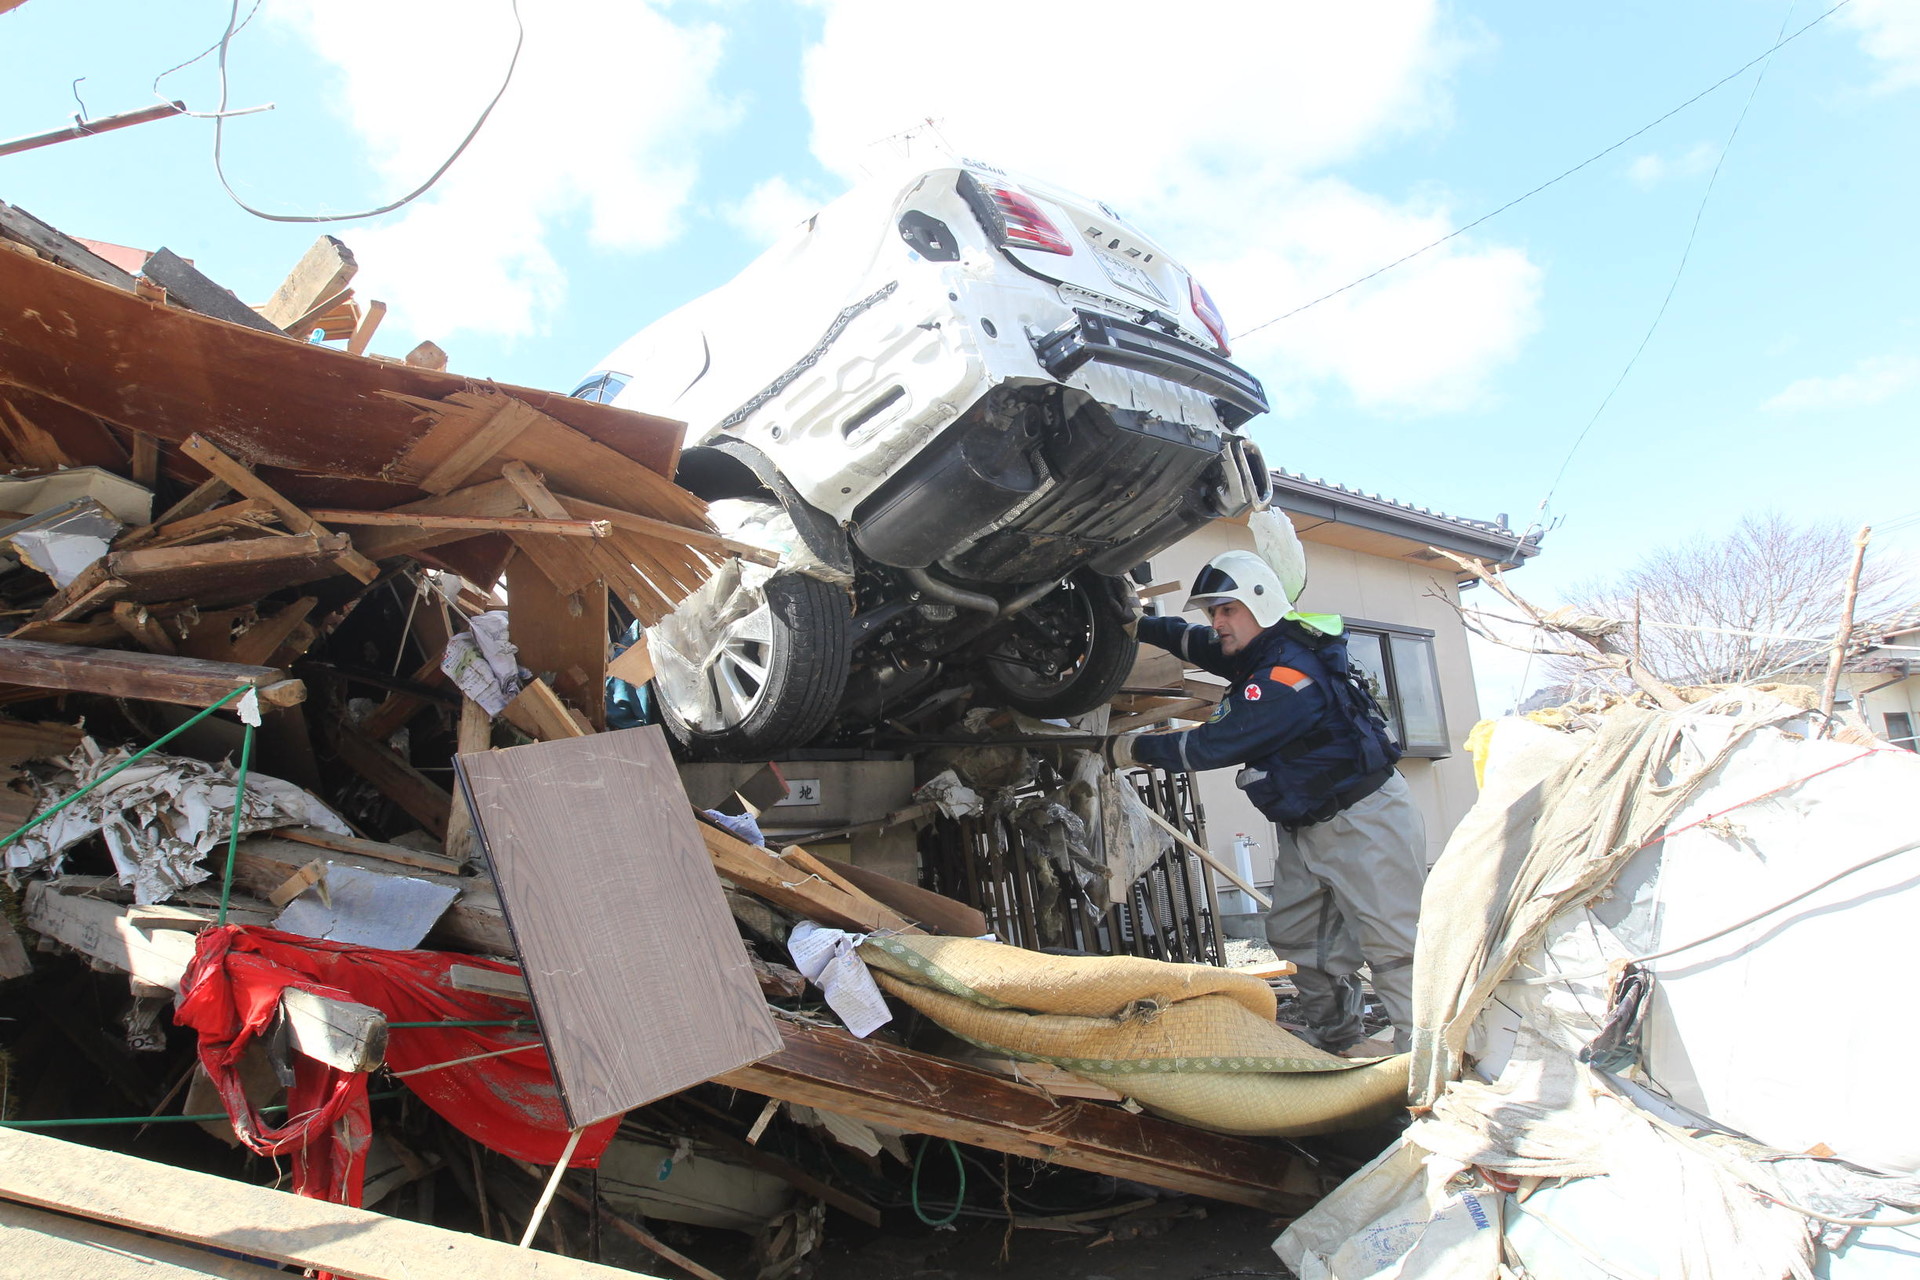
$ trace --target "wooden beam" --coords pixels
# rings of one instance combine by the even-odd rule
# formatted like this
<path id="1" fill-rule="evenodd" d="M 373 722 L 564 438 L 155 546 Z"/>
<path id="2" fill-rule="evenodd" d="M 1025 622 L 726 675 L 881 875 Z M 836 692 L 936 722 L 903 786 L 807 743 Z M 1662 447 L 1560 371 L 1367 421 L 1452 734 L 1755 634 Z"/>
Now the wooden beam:
<path id="1" fill-rule="evenodd" d="M 516 949 L 499 907 L 496 893 L 488 877 L 468 877 L 415 869 L 406 873 L 420 880 L 457 889 L 460 894 L 436 923 L 429 936 L 430 945 L 496 956 L 513 957 Z M 236 889 L 262 898 L 313 859 L 313 846 L 275 837 L 287 834 L 287 828 L 270 834 L 241 839 L 234 873 Z M 394 864 L 389 860 L 338 851 L 329 861 L 371 872 L 394 874 Z"/>
<path id="2" fill-rule="evenodd" d="M 273 506 L 289 529 L 322 537 L 330 536 L 329 530 L 256 476 L 253 472 L 198 434 L 188 437 L 182 446 L 184 451 L 214 476 L 241 493 L 267 502 Z M 379 567 L 358 553 L 348 549 L 339 559 L 341 566 L 363 582 L 370 583 L 379 577 Z"/>
<path id="3" fill-rule="evenodd" d="M 470 698 L 463 697 L 456 730 L 456 754 L 462 755 L 491 749 L 492 718 L 481 705 Z M 445 852 L 456 868 L 470 859 L 473 852 L 473 831 L 471 807 L 463 795 L 456 795 L 451 811 L 446 838 L 443 843 Z"/>
<path id="4" fill-rule="evenodd" d="M 335 1000 L 293 986 L 282 991 L 281 1010 L 286 1015 L 295 1047 L 308 1057 L 347 1072 L 369 1072 L 379 1067 L 384 1060 L 388 1036 L 387 1019 L 380 1010 L 361 1003 Z"/>
<path id="5" fill-rule="evenodd" d="M 146 549 L 169 546 L 215 537 L 240 529 L 256 529 L 279 520 L 278 514 L 271 505 L 258 499 L 244 499 L 167 522 L 130 531 L 121 540 L 118 550 Z M 219 493 L 224 494 L 228 487 L 220 481 Z"/>
<path id="6" fill-rule="evenodd" d="M 20 208 L 0 202 L 0 236 L 27 245 L 49 260 L 128 293 L 136 292 L 135 278 L 75 240 Z"/>
<path id="7" fill-rule="evenodd" d="M 546 682 L 537 678 L 528 683 L 504 709 L 502 715 L 517 728 L 540 742 L 587 736 L 589 731 L 581 726 Z"/>
<path id="8" fill-rule="evenodd" d="M 1283 1213 L 1300 1211 L 1301 1201 L 1278 1190 L 1292 1160 L 1284 1147 L 1268 1141 L 1222 1135 L 1088 1101 L 1057 1101 L 1037 1089 L 936 1057 L 871 1040 L 859 1040 L 844 1031 L 782 1022 L 784 1049 L 772 1057 L 717 1077 L 714 1082 L 798 1104 L 820 1107 L 855 1118 L 1161 1187 Z"/>
<path id="9" fill-rule="evenodd" d="M 115 623 L 148 652 L 172 656 L 178 652 L 174 639 L 143 605 L 121 600 L 113 605 L 112 616 Z"/>
<path id="10" fill-rule="evenodd" d="M 542 418 L 541 414 L 525 402 L 496 391 L 479 391 L 491 411 L 470 426 L 463 419 L 449 418 L 447 422 L 459 422 L 469 433 L 419 481 L 419 487 L 432 494 L 444 494 L 462 485 L 474 472 Z"/>
<path id="11" fill-rule="evenodd" d="M 0 1253 L 20 1276 L 82 1278 L 87 1280 L 287 1280 L 287 1272 L 186 1245 L 0 1200 Z"/>
<path id="12" fill-rule="evenodd" d="M 1143 807 L 1140 811 L 1206 865 L 1249 896 L 1263 910 L 1272 907 L 1272 899 L 1249 883 L 1235 871 L 1166 819 L 1151 809 Z"/>
<path id="13" fill-rule="evenodd" d="M 160 444 L 157 438 L 142 432 L 129 432 L 132 438 L 132 449 L 129 464 L 129 475 L 134 482 L 152 490 L 159 480 Z"/>
<path id="14" fill-rule="evenodd" d="M 28 882 L 23 912 L 28 927 L 148 984 L 176 991 L 197 943 L 193 933 L 161 928 L 141 929 L 127 919 L 125 907 L 90 894 L 102 881 L 93 877 L 65 877 L 56 880 Z"/>
<path id="15" fill-rule="evenodd" d="M 645 537 L 678 543 L 718 555 L 732 555 L 756 564 L 778 566 L 779 554 L 768 549 L 711 532 L 648 517 L 562 494 L 555 494 L 565 509 L 576 517 L 607 521 L 615 527 Z"/>
<path id="16" fill-rule="evenodd" d="M 149 256 L 141 271 L 145 278 L 163 287 L 170 303 L 215 318 L 283 336 L 280 329 L 168 248 L 162 247 Z"/>
<path id="17" fill-rule="evenodd" d="M 313 518 L 332 524 L 352 526 L 440 529 L 481 532 L 531 533 L 573 537 L 604 538 L 612 534 L 612 525 L 604 520 L 409 514 L 387 511 L 363 511 L 313 508 L 309 513 Z"/>
<path id="18" fill-rule="evenodd" d="M 285 329 L 310 312 L 315 305 L 335 295 L 347 286 L 357 271 L 357 263 L 351 251 L 336 237 L 321 235 L 294 266 L 269 300 L 258 309 L 259 315 L 277 331 Z"/>
<path id="19" fill-rule="evenodd" d="M 444 841 L 453 798 L 445 789 L 422 774 L 389 747 L 366 738 L 351 726 L 341 725 L 336 728 L 333 744 L 341 760 L 366 780 L 437 839 Z"/>
<path id="20" fill-rule="evenodd" d="M 632 1272 L 540 1252 L 519 1250 L 505 1243 L 264 1188 L 18 1130 L 0 1130 L 0 1198 L 300 1268 L 310 1268 L 364 1280 L 632 1280 Z"/>
<path id="21" fill-rule="evenodd" d="M 348 854 L 411 868 L 456 875 L 460 869 L 460 862 L 444 856 L 383 842 L 341 835 L 317 827 L 296 826 L 273 829 L 273 836 L 329 851 Z"/>
<path id="22" fill-rule="evenodd" d="M 233 643 L 233 660 L 245 664 L 263 663 L 272 656 L 306 619 L 318 602 L 316 597 L 307 596 L 290 603 L 270 617 L 262 619 L 242 633 Z"/>
<path id="23" fill-rule="evenodd" d="M 851 931 L 920 934 L 925 932 L 888 908 L 848 884 L 821 875 L 804 850 L 796 850 L 810 865 L 802 866 L 790 848 L 784 857 L 750 845 L 700 818 L 699 830 L 717 872 L 725 879 L 783 909 L 815 921 Z"/>
<path id="24" fill-rule="evenodd" d="M 305 699 L 305 685 L 289 678 L 284 670 L 155 654 L 105 650 L 7 638 L 0 640 L 0 682 L 72 692 L 83 692 L 200 707 L 210 706 L 238 686 L 254 686 L 263 704 L 274 707 L 295 705 Z"/>
<path id="25" fill-rule="evenodd" d="M 348 340 L 347 351 L 354 355 L 364 355 L 375 333 L 389 309 L 384 301 L 372 300 L 358 319 Z"/>

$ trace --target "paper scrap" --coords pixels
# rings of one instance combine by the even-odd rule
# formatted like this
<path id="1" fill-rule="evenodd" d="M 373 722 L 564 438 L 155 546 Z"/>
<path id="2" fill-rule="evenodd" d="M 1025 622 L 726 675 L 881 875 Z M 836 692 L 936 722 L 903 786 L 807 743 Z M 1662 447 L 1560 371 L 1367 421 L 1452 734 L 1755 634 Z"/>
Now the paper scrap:
<path id="1" fill-rule="evenodd" d="M 794 928 L 788 940 L 788 949 L 799 971 L 823 990 L 828 1005 L 856 1038 L 863 1038 L 890 1022 L 893 1016 L 865 964 L 856 951 L 867 937 L 802 921 Z"/>

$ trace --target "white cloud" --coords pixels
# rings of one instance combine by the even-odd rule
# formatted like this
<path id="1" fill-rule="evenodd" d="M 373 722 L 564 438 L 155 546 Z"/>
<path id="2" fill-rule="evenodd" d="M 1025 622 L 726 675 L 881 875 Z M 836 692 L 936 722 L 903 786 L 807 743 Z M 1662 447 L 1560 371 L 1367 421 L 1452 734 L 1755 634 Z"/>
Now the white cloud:
<path id="1" fill-rule="evenodd" d="M 1446 233 L 1450 214 L 1426 201 L 1397 203 L 1330 178 L 1329 171 L 1394 138 L 1435 127 L 1450 109 L 1444 86 L 1465 51 L 1440 29 L 1437 0 L 1384 0 L 1368 6 L 1272 4 L 1270 0 L 1230 0 L 1173 11 L 1157 0 L 1112 0 L 1097 10 L 1019 0 L 975 0 L 957 29 L 954 9 L 886 0 L 809 0 L 823 14 L 822 37 L 805 55 L 804 94 L 813 122 L 813 150 L 829 169 L 856 179 L 888 135 L 932 120 L 957 150 L 1105 199 L 1162 242 L 1205 282 L 1235 327 L 1251 327 Z M 1519 249 L 1485 247 L 1464 239 L 1253 338 L 1238 350 L 1296 410 L 1331 387 L 1342 387 L 1362 404 L 1404 411 L 1458 410 L 1483 398 L 1487 375 L 1512 356 L 1535 325 L 1540 273 Z M 993 51 L 991 60 L 935 56 L 959 39 Z"/>
<path id="2" fill-rule="evenodd" d="M 794 187 L 785 177 L 775 176 L 760 183 L 739 202 L 721 209 L 723 219 L 756 243 L 768 244 L 817 211 L 827 200 Z"/>
<path id="3" fill-rule="evenodd" d="M 1800 412 L 1865 408 L 1883 403 L 1920 381 L 1920 357 L 1905 355 L 1884 355 L 1858 360 L 1848 372 L 1828 377 L 1813 377 L 1796 380 L 1762 403 L 1761 410 L 1771 412 Z"/>
<path id="4" fill-rule="evenodd" d="M 565 282 L 551 249 L 560 222 L 582 218 L 593 243 L 628 252 L 660 247 L 676 238 L 697 172 L 698 146 L 732 117 L 711 86 L 723 38 L 712 24 L 677 25 L 652 6 L 627 0 L 544 0 L 521 6 L 527 38 L 512 86 L 468 150 L 431 192 L 387 220 L 336 229 L 362 263 L 356 292 L 388 300 L 396 323 L 435 338 L 463 331 L 515 336 L 537 333 L 564 298 Z M 495 92 L 513 46 L 514 28 L 504 5 L 463 8 L 366 0 L 288 0 L 265 11 L 288 24 L 318 57 L 337 66 L 342 85 L 337 97 L 373 168 L 395 190 L 421 181 L 448 155 Z"/>
<path id="5" fill-rule="evenodd" d="M 1837 16 L 1840 22 L 1861 31 L 1860 42 L 1863 50 L 1881 66 L 1882 75 L 1875 88 L 1890 91 L 1920 85 L 1920 7 L 1911 0 L 1853 0 Z"/>
<path id="6" fill-rule="evenodd" d="M 1713 145 L 1702 142 L 1671 158 L 1657 153 L 1644 154 L 1636 157 L 1628 168 L 1628 176 L 1634 183 L 1643 187 L 1650 187 L 1669 177 L 1694 176 L 1710 172 L 1719 153 Z"/>

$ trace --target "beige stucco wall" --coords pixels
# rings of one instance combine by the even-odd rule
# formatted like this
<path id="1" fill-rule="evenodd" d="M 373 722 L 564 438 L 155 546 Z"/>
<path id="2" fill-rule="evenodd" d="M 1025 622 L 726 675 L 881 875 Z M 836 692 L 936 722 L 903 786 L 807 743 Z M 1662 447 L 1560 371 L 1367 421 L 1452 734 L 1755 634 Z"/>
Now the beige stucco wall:
<path id="1" fill-rule="evenodd" d="M 1476 791 L 1470 757 L 1459 746 L 1480 716 L 1464 627 L 1452 605 L 1459 597 L 1451 576 L 1409 561 L 1391 559 L 1306 540 L 1309 581 L 1298 605 L 1302 612 L 1333 612 L 1355 618 L 1432 629 L 1448 736 L 1457 751 L 1445 760 L 1407 759 L 1399 766 L 1426 818 L 1430 861 L 1438 857 L 1451 831 L 1473 802 Z M 1232 784 L 1232 770 L 1218 770 L 1201 776 L 1199 790 L 1205 810 L 1209 848 L 1222 860 L 1231 862 L 1235 834 L 1244 832 L 1259 845 L 1254 857 L 1255 881 L 1263 887 L 1271 883 L 1274 836 L 1271 826 Z M 1155 557 L 1151 565 L 1156 583 L 1178 579 L 1184 589 L 1160 598 L 1163 612 L 1176 611 L 1197 569 L 1219 551 L 1252 545 L 1245 527 L 1217 521 L 1175 547 Z M 1204 622 L 1199 614 L 1186 614 L 1187 621 Z"/>

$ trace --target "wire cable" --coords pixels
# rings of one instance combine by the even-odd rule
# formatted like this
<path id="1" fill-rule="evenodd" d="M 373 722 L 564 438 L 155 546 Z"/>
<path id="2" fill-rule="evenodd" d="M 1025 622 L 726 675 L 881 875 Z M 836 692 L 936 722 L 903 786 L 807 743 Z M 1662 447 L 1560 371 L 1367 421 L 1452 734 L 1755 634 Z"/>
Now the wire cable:
<path id="1" fill-rule="evenodd" d="M 1433 241 L 1358 278 L 1270 320 L 1233 334 L 1232 339 L 1236 344 L 1254 333 L 1297 315 L 1394 269 L 1458 237 L 1537 195 L 1626 145 L 1737 78 L 1847 5 L 1852 0 L 1840 0 L 1830 8 L 1743 65 L 1672 109 L 1602 150 L 1524 193 Z"/>
<path id="2" fill-rule="evenodd" d="M 359 220 L 389 213 L 409 203 L 433 187 L 463 154 L 480 131 L 511 85 L 524 45 L 525 31 L 518 0 L 508 0 L 518 33 L 509 65 L 498 90 L 453 152 L 422 184 L 398 199 L 376 208 L 352 213 L 321 215 L 291 215 L 270 213 L 250 205 L 235 192 L 224 171 L 222 150 L 224 126 L 228 95 L 227 54 L 231 40 L 237 29 L 240 0 L 232 0 L 229 22 L 218 47 L 220 83 L 219 115 L 215 117 L 214 167 L 223 189 L 241 209 L 261 219 L 283 223 L 311 224 Z"/>
<path id="3" fill-rule="evenodd" d="M 1540 504 L 1536 517 L 1544 514 L 1580 447 L 1626 381 L 1658 329 L 1676 293 L 1687 266 L 1718 177 L 1770 67 L 1774 52 L 1786 42 L 1777 35 L 1777 43 L 1762 57 L 1764 61 L 1716 161 L 1703 191 L 1672 279 L 1653 318 L 1641 340 L 1587 422 L 1575 438 Z M 1791 0 L 1779 33 L 1784 33 L 1797 0 Z M 1835 11 L 1830 9 L 1817 22 Z"/>
<path id="4" fill-rule="evenodd" d="M 156 75 L 151 86 L 155 96 L 165 99 L 159 88 L 160 82 L 169 76 L 194 64 L 222 47 L 222 42 L 216 41 L 198 54 Z M 227 40 L 245 28 L 258 12 L 263 0 L 257 0 L 244 19 L 227 34 Z"/>

